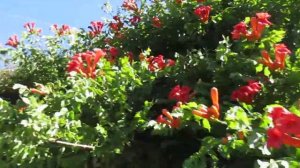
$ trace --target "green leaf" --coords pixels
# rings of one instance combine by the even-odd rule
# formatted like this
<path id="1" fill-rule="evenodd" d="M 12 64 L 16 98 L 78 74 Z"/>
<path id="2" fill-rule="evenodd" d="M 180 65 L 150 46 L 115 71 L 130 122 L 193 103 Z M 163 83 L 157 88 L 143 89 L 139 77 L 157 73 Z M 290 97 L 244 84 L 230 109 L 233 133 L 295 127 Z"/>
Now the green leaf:
<path id="1" fill-rule="evenodd" d="M 256 168 L 269 168 L 270 164 L 268 161 L 257 160 L 255 167 Z"/>
<path id="2" fill-rule="evenodd" d="M 185 160 L 182 167 L 185 168 L 207 168 L 207 164 L 206 161 L 207 163 L 205 156 L 202 155 L 198 153 L 197 153 L 195 154 L 194 154 L 189 158 Z"/>
<path id="3" fill-rule="evenodd" d="M 211 129 L 211 126 L 208 119 L 204 119 L 202 120 L 203 128 L 207 129 L 210 133 Z"/>
<path id="4" fill-rule="evenodd" d="M 250 23 L 251 18 L 250 17 L 246 17 L 244 21 L 246 24 Z"/>
<path id="5" fill-rule="evenodd" d="M 223 36 L 223 41 L 220 41 L 218 46 L 216 50 L 216 55 L 217 59 L 221 61 L 226 63 L 228 59 L 229 55 L 230 56 L 235 54 L 231 53 L 229 41 L 229 40 L 228 36 L 227 38 Z"/>
<path id="6" fill-rule="evenodd" d="M 226 113 L 225 117 L 225 121 L 228 123 L 228 128 L 236 130 L 250 129 L 251 128 L 250 123 L 250 119 L 249 119 L 247 114 L 241 107 L 237 106 L 233 107 L 231 107 Z"/>
<path id="7" fill-rule="evenodd" d="M 218 151 L 222 156 L 223 157 L 227 159 L 231 159 L 230 158 L 231 151 L 230 151 L 228 146 L 226 145 L 219 145 L 218 147 Z"/>
<path id="8" fill-rule="evenodd" d="M 258 64 L 258 66 L 256 66 L 256 73 L 263 71 L 263 65 L 262 64 Z"/>
<path id="9" fill-rule="evenodd" d="M 264 70 L 264 75 L 267 77 L 269 77 L 271 73 L 268 67 L 265 67 Z"/>
<path id="10" fill-rule="evenodd" d="M 263 39 L 261 40 L 263 43 L 267 43 L 266 42 L 271 44 L 275 44 L 281 42 L 282 40 L 285 36 L 285 31 L 283 30 L 274 30 L 267 32 Z"/>
<path id="11" fill-rule="evenodd" d="M 44 105 L 40 105 L 36 110 L 37 113 L 40 113 L 45 110 L 48 106 L 47 104 L 42 104 Z"/>

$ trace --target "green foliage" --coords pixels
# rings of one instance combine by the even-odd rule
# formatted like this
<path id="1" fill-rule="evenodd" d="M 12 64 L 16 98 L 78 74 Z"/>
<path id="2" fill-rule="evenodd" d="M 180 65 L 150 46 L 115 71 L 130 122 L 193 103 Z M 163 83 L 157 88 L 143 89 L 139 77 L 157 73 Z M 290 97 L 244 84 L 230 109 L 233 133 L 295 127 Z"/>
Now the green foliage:
<path id="1" fill-rule="evenodd" d="M 269 149 L 266 144 L 268 140 L 267 130 L 274 125 L 269 115 L 269 108 L 280 104 L 299 116 L 300 79 L 299 6 L 296 0 L 221 0 L 198 2 L 194 0 L 180 0 L 151 1 L 141 0 L 136 10 L 125 9 L 107 24 L 100 34 L 92 36 L 91 31 L 72 29 L 67 34 L 43 35 L 39 33 L 25 32 L 16 47 L 0 49 L 0 55 L 9 56 L 7 61 L 17 67 L 12 71 L 1 71 L 0 86 L 0 146 L 0 166 L 5 167 L 98 167 L 92 162 L 98 162 L 99 167 L 142 167 L 147 163 L 146 167 L 255 167 L 299 167 L 299 149 L 287 145 L 279 149 Z M 249 33 L 238 40 L 232 40 L 233 26 L 242 21 L 248 24 L 247 33 L 255 31 L 250 27 L 251 19 L 257 12 L 267 12 L 273 16 L 269 19 L 272 23 L 261 32 L 261 37 L 256 40 L 249 40 Z M 246 97 L 250 94 L 242 89 L 253 91 L 245 86 L 248 81 L 258 81 L 260 86 L 256 94 L 251 97 L 251 101 L 245 103 L 240 97 L 237 101 L 232 95 L 233 91 L 242 90 L 242 96 Z M 285 43 L 292 52 L 282 62 L 277 62 L 275 45 Z M 212 8 L 207 22 L 203 22 L 195 15 L 194 9 L 209 4 Z M 89 61 L 84 54 L 99 48 L 105 53 L 97 63 L 93 56 Z M 286 65 L 276 69 L 263 61 L 262 50 L 267 50 L 274 65 Z M 179 93 L 171 94 L 175 87 L 191 89 L 190 93 Z M 216 104 L 216 96 L 209 90 L 214 87 L 219 90 Z M 130 20 L 136 15 L 141 20 L 135 24 Z M 153 17 L 159 18 L 160 26 L 153 24 Z M 159 54 L 165 56 L 160 60 L 156 59 Z M 117 49 L 117 55 L 110 49 Z M 185 96 L 187 100 L 177 100 Z M 78 64 L 89 69 L 81 68 Z"/>

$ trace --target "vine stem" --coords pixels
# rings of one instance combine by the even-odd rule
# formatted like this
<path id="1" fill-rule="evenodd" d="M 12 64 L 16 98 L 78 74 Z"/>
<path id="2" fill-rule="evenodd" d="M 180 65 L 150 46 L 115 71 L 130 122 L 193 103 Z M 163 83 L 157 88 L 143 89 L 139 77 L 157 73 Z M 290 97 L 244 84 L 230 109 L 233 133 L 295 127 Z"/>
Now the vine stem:
<path id="1" fill-rule="evenodd" d="M 82 144 L 68 142 L 55 139 L 49 139 L 50 142 L 53 143 L 61 145 L 63 145 L 71 147 L 84 148 L 82 149 L 94 150 L 95 148 L 94 146 Z"/>

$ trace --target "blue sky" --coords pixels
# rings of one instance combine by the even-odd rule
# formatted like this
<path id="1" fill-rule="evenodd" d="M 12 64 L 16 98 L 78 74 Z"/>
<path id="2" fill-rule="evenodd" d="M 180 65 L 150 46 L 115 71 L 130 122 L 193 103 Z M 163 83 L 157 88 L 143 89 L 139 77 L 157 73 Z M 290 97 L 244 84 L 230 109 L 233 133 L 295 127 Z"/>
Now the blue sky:
<path id="1" fill-rule="evenodd" d="M 3 45 L 11 34 L 20 34 L 20 32 L 24 30 L 23 26 L 25 22 L 32 21 L 36 22 L 37 26 L 43 28 L 47 32 L 50 26 L 55 23 L 60 24 L 67 24 L 73 27 L 87 27 L 91 20 L 101 20 L 102 17 L 110 17 L 100 9 L 107 0 L 1 0 L 0 7 L 0 23 L 1 27 L 0 30 L 0 41 Z M 110 1 L 115 10 L 124 0 L 110 0 Z"/>
<path id="2" fill-rule="evenodd" d="M 89 25 L 90 21 L 96 20 L 100 20 L 104 17 L 109 18 L 111 17 L 100 9 L 107 0 L 1 0 L 0 7 L 0 44 L 4 45 L 10 35 L 15 34 L 20 35 L 23 30 L 24 32 L 23 24 L 29 21 L 33 21 L 36 22 L 37 27 L 42 28 L 44 33 L 49 33 L 50 26 L 55 23 L 60 24 L 67 24 L 73 27 L 85 28 Z M 122 4 L 123 0 L 110 0 L 111 6 L 112 4 L 114 11 Z M 1 62 L 0 65 L 1 68 Z"/>

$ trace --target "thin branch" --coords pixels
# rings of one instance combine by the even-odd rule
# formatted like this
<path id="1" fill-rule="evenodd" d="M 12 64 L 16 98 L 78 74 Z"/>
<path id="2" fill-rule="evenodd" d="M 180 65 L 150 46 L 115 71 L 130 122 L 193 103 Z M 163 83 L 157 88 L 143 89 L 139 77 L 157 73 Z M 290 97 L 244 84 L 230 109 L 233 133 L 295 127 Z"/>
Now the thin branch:
<path id="1" fill-rule="evenodd" d="M 54 139 L 49 139 L 50 142 L 53 143 L 61 145 L 63 145 L 71 147 L 84 148 L 82 149 L 94 150 L 95 148 L 94 146 L 88 145 L 83 144 L 73 143 L 68 142 Z"/>

